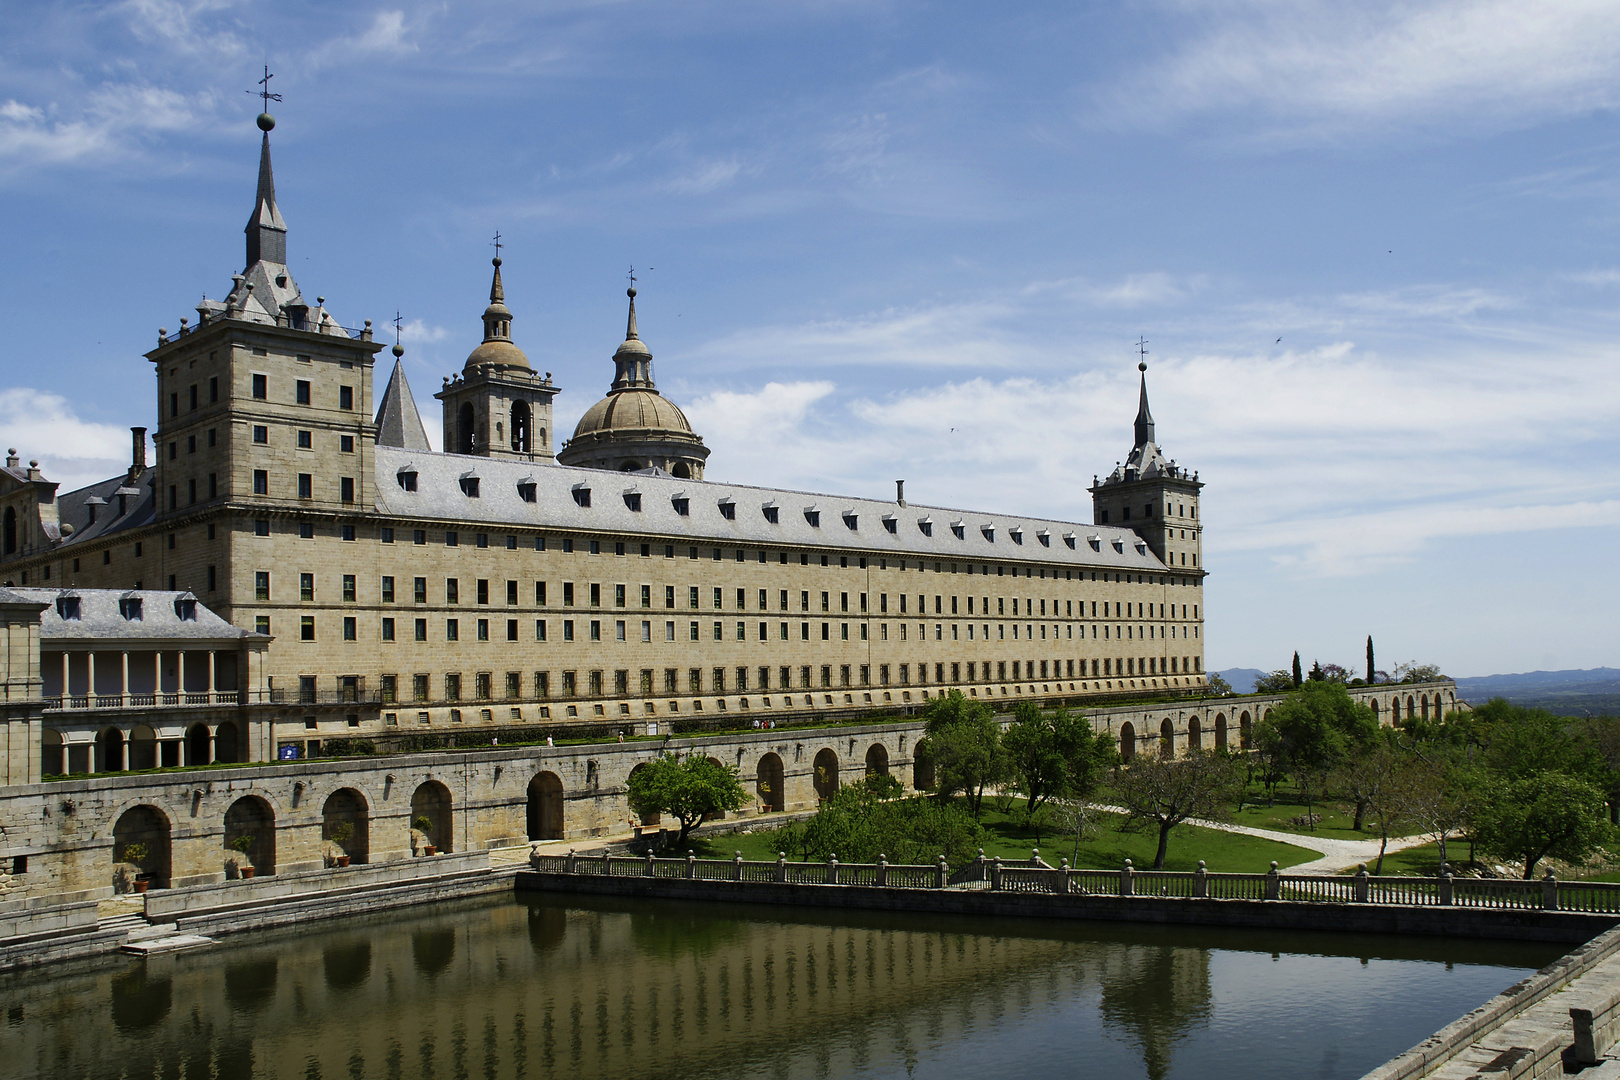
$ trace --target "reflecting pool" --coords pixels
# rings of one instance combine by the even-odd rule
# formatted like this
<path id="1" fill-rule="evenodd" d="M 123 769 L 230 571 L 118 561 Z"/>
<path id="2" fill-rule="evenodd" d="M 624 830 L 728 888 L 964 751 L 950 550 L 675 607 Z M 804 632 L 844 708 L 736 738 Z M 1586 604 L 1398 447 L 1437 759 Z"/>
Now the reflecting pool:
<path id="1" fill-rule="evenodd" d="M 609 1078 L 990 1077 L 1353 1078 L 1400 1052 L 1563 952 L 1559 946 L 1102 924 L 518 895 L 470 901 L 228 938 L 210 949 L 147 959 L 121 958 L 0 978 L 0 1069 L 6 1077 L 339 1078 Z"/>

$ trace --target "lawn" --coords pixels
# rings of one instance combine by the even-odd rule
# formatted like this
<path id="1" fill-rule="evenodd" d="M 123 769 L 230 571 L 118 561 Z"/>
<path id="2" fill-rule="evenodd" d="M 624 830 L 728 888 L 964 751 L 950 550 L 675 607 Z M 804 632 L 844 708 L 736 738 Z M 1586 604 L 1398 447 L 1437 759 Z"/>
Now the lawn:
<path id="1" fill-rule="evenodd" d="M 1383 875 L 1438 876 L 1440 863 L 1438 844 L 1430 843 L 1389 854 L 1384 860 Z M 1600 882 L 1620 882 L 1620 871 L 1602 869 L 1595 866 L 1589 873 L 1578 867 L 1559 870 L 1558 875 L 1561 880 L 1578 880 Z M 1453 838 L 1447 844 L 1447 858 L 1454 872 L 1461 873 L 1468 867 L 1469 845 L 1467 839 Z M 1498 864 L 1499 860 L 1482 855 L 1480 861 L 1484 865 L 1493 866 Z M 1535 876 L 1538 880 L 1544 875 L 1547 863 L 1538 864 Z M 1374 864 L 1369 862 L 1368 867 L 1371 873 Z"/>
<path id="2" fill-rule="evenodd" d="M 1352 828 L 1353 808 L 1335 801 L 1319 801 L 1309 809 L 1295 788 L 1284 786 L 1278 787 L 1273 805 L 1267 807 L 1265 789 L 1260 783 L 1251 784 L 1247 794 L 1244 809 L 1233 817 L 1234 823 L 1245 826 L 1295 834 L 1353 840 L 1376 839 L 1376 834 L 1366 831 L 1358 832 Z M 1292 821 L 1311 812 L 1320 815 L 1321 819 L 1314 828 Z"/>
<path id="3" fill-rule="evenodd" d="M 1055 836 L 1047 829 L 1038 834 L 1024 825 L 1020 812 L 1003 813 L 987 798 L 981 822 L 987 831 L 985 854 L 990 857 L 1000 857 L 1005 861 L 1027 861 L 1032 847 L 1040 847 L 1043 858 L 1053 866 L 1069 857 L 1078 868 L 1119 869 L 1128 857 L 1137 869 L 1150 869 L 1156 851 L 1157 831 L 1124 832 L 1122 816 L 1110 814 L 1099 815 L 1099 829 L 1080 844 L 1076 857 L 1074 839 Z M 1285 868 L 1316 859 L 1320 853 L 1301 847 L 1223 831 L 1182 825 L 1171 832 L 1166 868 L 1172 870 L 1193 870 L 1201 858 L 1209 871 L 1259 873 L 1269 870 L 1272 860 Z M 754 832 L 704 838 L 701 829 L 689 838 L 688 847 L 701 858 L 731 858 L 740 849 L 747 860 L 774 861 L 784 846 L 776 829 L 764 829 Z"/>

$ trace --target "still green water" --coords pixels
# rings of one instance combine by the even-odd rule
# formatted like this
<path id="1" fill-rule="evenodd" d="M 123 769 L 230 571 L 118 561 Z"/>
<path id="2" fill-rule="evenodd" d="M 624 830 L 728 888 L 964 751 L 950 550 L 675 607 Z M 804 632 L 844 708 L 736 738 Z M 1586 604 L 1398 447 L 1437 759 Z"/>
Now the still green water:
<path id="1" fill-rule="evenodd" d="M 146 960 L 122 958 L 1 978 L 0 1075 L 10 1078 L 538 1078 L 1048 1077 L 1353 1078 L 1425 1037 L 1563 952 L 1555 946 L 1101 924 L 533 896 L 504 896 L 229 938 L 213 948 Z"/>

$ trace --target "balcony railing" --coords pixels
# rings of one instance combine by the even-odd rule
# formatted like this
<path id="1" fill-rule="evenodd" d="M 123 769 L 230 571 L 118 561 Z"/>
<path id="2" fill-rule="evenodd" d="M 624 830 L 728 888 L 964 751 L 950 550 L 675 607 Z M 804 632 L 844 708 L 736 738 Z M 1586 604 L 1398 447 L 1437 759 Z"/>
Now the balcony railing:
<path id="1" fill-rule="evenodd" d="M 45 697 L 43 707 L 48 711 L 119 709 L 139 709 L 242 705 L 265 699 L 263 694 L 242 690 L 216 690 L 211 692 L 204 691 L 79 695 Z"/>

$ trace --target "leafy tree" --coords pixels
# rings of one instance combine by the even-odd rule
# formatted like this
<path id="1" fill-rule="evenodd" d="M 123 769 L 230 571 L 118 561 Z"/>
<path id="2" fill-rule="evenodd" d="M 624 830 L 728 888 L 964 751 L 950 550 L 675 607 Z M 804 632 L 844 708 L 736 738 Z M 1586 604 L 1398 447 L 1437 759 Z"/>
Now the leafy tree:
<path id="1" fill-rule="evenodd" d="M 1298 652 L 1295 651 L 1292 662 L 1292 688 L 1297 689 L 1301 686 L 1303 681 L 1301 661 Z"/>
<path id="2" fill-rule="evenodd" d="M 1322 667 L 1319 660 L 1313 660 L 1313 664 L 1308 675 L 1309 680 L 1314 681 L 1323 681 L 1325 677 Z"/>
<path id="3" fill-rule="evenodd" d="M 1207 676 L 1207 686 L 1208 696 L 1215 697 L 1223 697 L 1234 696 L 1235 692 L 1230 683 L 1218 674 L 1212 673 Z"/>
<path id="4" fill-rule="evenodd" d="M 1078 847 L 1086 836 L 1097 831 L 1097 811 L 1087 801 L 1076 799 L 1059 799 L 1047 804 L 1049 822 L 1057 834 L 1075 839 L 1071 856 L 1071 864 L 1078 861 Z"/>
<path id="5" fill-rule="evenodd" d="M 1418 664 L 1414 662 L 1398 664 L 1393 674 L 1393 681 L 1404 683 L 1414 683 L 1434 681 L 1445 678 L 1438 666 L 1431 664 Z"/>
<path id="6" fill-rule="evenodd" d="M 1025 701 L 1016 706 L 1014 722 L 1000 738 L 1015 789 L 1026 798 L 1025 815 L 1031 823 L 1040 807 L 1053 798 L 1087 799 L 1094 793 L 1106 773 L 1120 760 L 1112 738 L 1107 733 L 1094 733 L 1089 721 L 1060 710 L 1047 717 L 1033 701 Z"/>
<path id="7" fill-rule="evenodd" d="M 985 790 L 1003 780 L 1007 776 L 1006 757 L 1001 747 L 1000 730 L 987 703 L 966 698 L 960 691 L 952 690 L 947 695 L 934 699 L 924 711 L 928 756 L 935 769 L 936 792 L 942 801 L 959 791 L 968 798 L 974 818 L 980 817 Z"/>
<path id="8" fill-rule="evenodd" d="M 1356 801 L 1356 829 L 1360 831 L 1367 816 L 1376 823 L 1380 839 L 1380 849 L 1373 873 L 1380 875 L 1389 839 L 1395 829 L 1404 824 L 1406 807 L 1405 786 L 1416 762 L 1412 756 L 1396 747 L 1390 739 L 1379 741 L 1355 757 L 1354 761 L 1346 766 L 1346 773 L 1342 780 L 1347 790 Z"/>
<path id="9" fill-rule="evenodd" d="M 1482 781 L 1479 772 L 1456 754 L 1436 753 L 1428 757 L 1414 756 L 1398 774 L 1391 796 L 1391 814 L 1415 825 L 1423 835 L 1433 837 L 1438 846 L 1441 862 L 1448 862 L 1448 842 L 1451 835 L 1469 826 L 1479 808 Z"/>
<path id="10" fill-rule="evenodd" d="M 668 813 L 680 821 L 681 829 L 675 845 L 684 845 L 690 832 L 713 812 L 738 810 L 750 800 L 739 778 L 736 767 L 719 764 L 700 753 L 681 758 L 673 753 L 667 753 L 638 767 L 629 778 L 627 786 L 630 808 L 638 814 Z"/>
<path id="11" fill-rule="evenodd" d="M 1343 684 L 1314 678 L 1273 709 L 1256 728 L 1255 740 L 1277 770 L 1295 776 L 1309 809 L 1314 805 L 1314 795 L 1329 772 L 1344 763 L 1354 751 L 1368 747 L 1377 739 L 1379 728 L 1369 708 L 1356 702 Z"/>
<path id="12" fill-rule="evenodd" d="M 1352 677 L 1352 672 L 1340 665 L 1332 663 L 1320 667 L 1321 677 L 1327 681 L 1344 684 L 1348 684 Z"/>
<path id="13" fill-rule="evenodd" d="M 1366 644 L 1366 680 L 1369 685 L 1376 682 L 1377 671 L 1375 665 L 1373 637 L 1369 634 Z"/>
<path id="14" fill-rule="evenodd" d="M 1233 786 L 1239 780 L 1234 762 L 1226 753 L 1193 750 L 1182 760 L 1139 756 L 1115 780 L 1112 791 L 1114 801 L 1127 811 L 1127 825 L 1152 826 L 1158 829 L 1158 841 L 1153 870 L 1162 869 L 1166 860 L 1169 836 L 1174 827 L 1190 819 L 1222 820 Z"/>
<path id="15" fill-rule="evenodd" d="M 962 865 L 972 859 L 984 844 L 984 831 L 977 821 L 959 805 L 926 798 L 885 799 L 863 784 L 842 787 L 808 821 L 783 831 L 789 847 L 808 859 L 824 860 L 835 855 L 843 862 L 875 862 L 881 854 L 893 863 L 916 865 L 933 863 L 940 854 L 952 865 Z"/>
<path id="16" fill-rule="evenodd" d="M 880 799 L 890 799 L 897 798 L 903 795 L 904 791 L 903 785 L 892 775 L 885 773 L 869 773 L 861 779 L 860 784 Z"/>
<path id="17" fill-rule="evenodd" d="M 1437 726 L 1452 741 L 1477 747 L 1485 769 L 1493 776 L 1505 779 L 1521 779 L 1547 772 L 1559 772 L 1580 777 L 1601 786 L 1606 765 L 1595 743 L 1579 738 L 1575 722 L 1540 709 L 1526 708 L 1497 697 L 1467 714 L 1451 713 Z M 1421 730 L 1423 720 L 1419 719 L 1414 730 Z"/>
<path id="18" fill-rule="evenodd" d="M 1297 685 L 1293 676 L 1287 670 L 1279 669 L 1257 678 L 1255 689 L 1257 693 L 1283 693 L 1294 689 Z"/>
<path id="19" fill-rule="evenodd" d="M 1512 781 L 1497 788 L 1483 807 L 1476 831 L 1479 845 L 1488 852 L 1524 860 L 1524 879 L 1531 879 L 1541 858 L 1550 856 L 1575 863 L 1584 859 L 1611 834 L 1603 813 L 1603 792 L 1586 781 L 1557 772 Z"/>
<path id="20" fill-rule="evenodd" d="M 1597 766 L 1591 779 L 1603 790 L 1607 799 L 1611 824 L 1620 826 L 1620 719 L 1605 716 L 1588 718 L 1578 725 L 1579 738 L 1588 750 Z"/>

